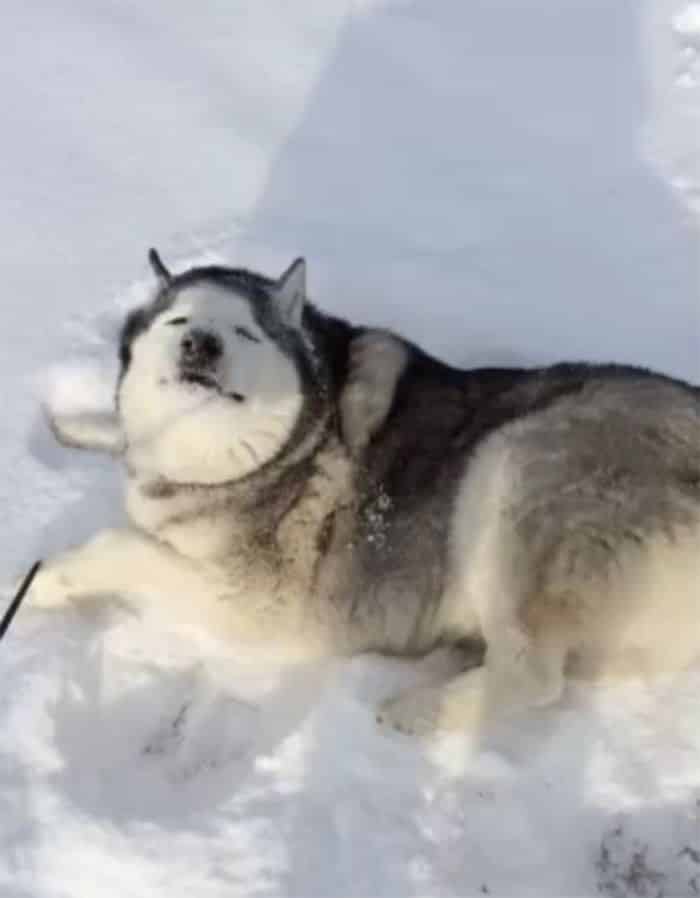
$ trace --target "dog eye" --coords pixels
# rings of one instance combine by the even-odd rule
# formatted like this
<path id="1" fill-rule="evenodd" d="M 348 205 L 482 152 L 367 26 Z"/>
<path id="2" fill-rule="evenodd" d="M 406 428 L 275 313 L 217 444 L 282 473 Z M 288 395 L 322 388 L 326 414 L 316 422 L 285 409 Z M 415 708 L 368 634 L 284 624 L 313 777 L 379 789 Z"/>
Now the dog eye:
<path id="1" fill-rule="evenodd" d="M 188 317 L 177 317 L 165 323 L 172 326 L 183 325 L 188 322 Z"/>
<path id="2" fill-rule="evenodd" d="M 247 340 L 258 343 L 263 342 L 244 327 L 240 326 L 236 326 L 234 330 L 237 335 Z"/>

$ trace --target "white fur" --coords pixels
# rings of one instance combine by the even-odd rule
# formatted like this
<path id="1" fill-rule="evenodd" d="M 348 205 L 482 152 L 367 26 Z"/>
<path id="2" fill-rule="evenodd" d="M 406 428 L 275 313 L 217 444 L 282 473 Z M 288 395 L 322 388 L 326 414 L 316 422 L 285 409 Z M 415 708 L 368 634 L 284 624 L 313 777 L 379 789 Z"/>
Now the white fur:
<path id="1" fill-rule="evenodd" d="M 275 634 L 275 645 L 291 660 L 318 656 L 329 650 L 328 641 L 317 638 L 314 628 L 305 624 L 306 605 L 298 599 L 285 602 L 275 601 L 269 582 L 252 583 L 250 578 L 232 576 L 218 565 L 185 556 L 162 542 L 134 529 L 105 530 L 82 546 L 55 557 L 43 568 L 31 587 L 31 601 L 36 607 L 53 608 L 73 599 L 102 599 L 111 596 L 129 599 L 136 594 L 141 611 L 154 610 L 163 620 L 197 630 L 203 627 L 218 640 L 248 641 L 259 646 L 269 645 L 271 632 Z"/>
<path id="2" fill-rule="evenodd" d="M 163 477 L 177 483 L 215 484 L 243 477 L 273 457 L 288 439 L 303 403 L 297 371 L 292 361 L 285 357 L 256 323 L 247 302 L 229 291 L 209 285 L 182 289 L 173 306 L 159 316 L 132 344 L 132 359 L 120 389 L 120 411 L 127 447 L 127 464 L 142 473 Z M 183 334 L 193 326 L 215 332 L 223 341 L 224 353 L 215 375 L 223 393 L 240 393 L 246 400 L 239 403 L 206 388 L 178 381 L 178 360 Z M 260 341 L 254 342 L 238 335 L 235 328 L 244 328 Z M 168 322 L 183 317 L 189 319 L 185 325 L 173 325 Z"/>
<path id="3" fill-rule="evenodd" d="M 93 412 L 83 411 L 75 413 L 58 413 L 47 411 L 49 423 L 58 442 L 67 447 L 87 449 L 116 455 L 121 454 L 125 447 L 124 435 L 117 415 L 111 412 Z"/>

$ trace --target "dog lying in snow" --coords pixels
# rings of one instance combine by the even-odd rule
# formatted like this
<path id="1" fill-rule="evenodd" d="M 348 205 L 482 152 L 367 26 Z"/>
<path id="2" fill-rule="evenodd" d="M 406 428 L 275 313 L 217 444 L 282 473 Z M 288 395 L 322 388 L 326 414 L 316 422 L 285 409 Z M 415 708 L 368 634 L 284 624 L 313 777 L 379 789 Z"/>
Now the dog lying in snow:
<path id="1" fill-rule="evenodd" d="M 52 423 L 59 441 L 71 445 L 113 452 L 125 465 L 128 528 L 100 533 L 92 541 L 47 563 L 31 590 L 35 605 L 52 606 L 89 596 L 118 593 L 161 605 L 164 614 L 210 629 L 217 637 L 271 643 L 295 657 L 375 651 L 419 655 L 441 644 L 483 639 L 485 663 L 446 680 L 393 697 L 378 712 L 378 720 L 409 733 L 477 726 L 484 718 L 557 701 L 569 670 L 593 673 L 679 668 L 700 651 L 700 390 L 687 384 L 637 368 L 564 364 L 542 369 L 454 369 L 396 335 L 356 327 L 321 312 L 306 299 L 304 261 L 298 260 L 277 280 L 237 268 L 197 267 L 172 275 L 152 250 L 151 261 L 159 282 L 150 303 L 130 313 L 122 330 L 115 416 L 57 417 Z"/>

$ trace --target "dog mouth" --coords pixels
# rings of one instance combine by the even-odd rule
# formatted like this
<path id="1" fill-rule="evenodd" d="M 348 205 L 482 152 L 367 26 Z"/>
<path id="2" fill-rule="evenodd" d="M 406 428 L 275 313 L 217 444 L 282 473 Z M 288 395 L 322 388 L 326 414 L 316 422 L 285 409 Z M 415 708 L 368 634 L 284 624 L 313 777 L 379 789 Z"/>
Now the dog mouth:
<path id="1" fill-rule="evenodd" d="M 219 383 L 214 377 L 199 370 L 183 369 L 180 375 L 180 381 L 187 384 L 194 385 L 223 397 L 228 398 L 240 403 L 245 401 L 245 396 L 239 392 L 231 391 L 225 391 Z"/>
<path id="2" fill-rule="evenodd" d="M 223 392 L 218 382 L 215 378 L 200 371 L 185 369 L 181 373 L 180 380 L 185 383 L 199 386 L 205 389 L 214 391 L 219 393 Z"/>

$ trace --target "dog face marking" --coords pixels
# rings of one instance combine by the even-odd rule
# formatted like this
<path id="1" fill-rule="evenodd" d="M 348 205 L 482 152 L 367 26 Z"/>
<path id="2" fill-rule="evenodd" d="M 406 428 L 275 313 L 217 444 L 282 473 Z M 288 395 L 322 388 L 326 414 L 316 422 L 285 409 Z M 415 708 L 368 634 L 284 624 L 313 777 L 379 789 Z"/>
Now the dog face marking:
<path id="1" fill-rule="evenodd" d="M 291 351 L 286 351 L 283 337 L 300 328 L 304 303 L 302 263 L 297 263 L 278 282 L 257 283 L 258 291 L 204 276 L 178 286 L 177 281 L 167 283 L 150 310 L 136 310 L 124 328 L 121 352 L 123 371 L 118 390 L 118 404 L 129 464 L 137 469 L 178 482 L 219 483 L 242 478 L 271 460 L 289 441 L 305 400 L 300 375 Z"/>

